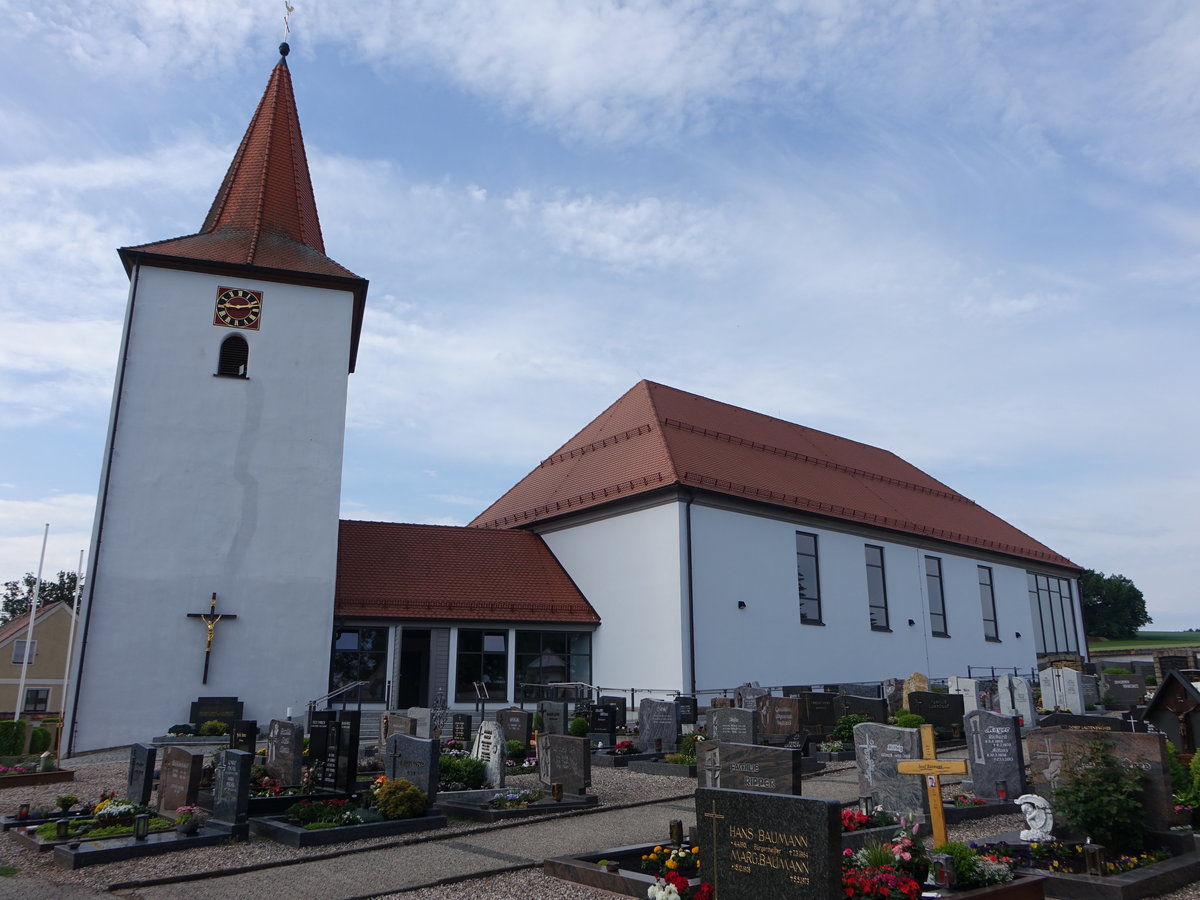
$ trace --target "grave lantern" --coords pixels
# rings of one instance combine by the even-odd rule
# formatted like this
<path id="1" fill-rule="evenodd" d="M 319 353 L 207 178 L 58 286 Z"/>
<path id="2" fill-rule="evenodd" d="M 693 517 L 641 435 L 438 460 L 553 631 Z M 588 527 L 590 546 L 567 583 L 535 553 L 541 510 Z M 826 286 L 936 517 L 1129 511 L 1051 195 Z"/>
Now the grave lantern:
<path id="1" fill-rule="evenodd" d="M 66 840 L 69 836 L 69 827 L 70 823 L 68 819 L 58 819 L 55 824 L 55 831 L 56 839 L 61 840 Z"/>
<path id="2" fill-rule="evenodd" d="M 31 804 L 32 803 L 27 801 L 20 804 L 18 808 L 18 812 L 17 816 L 19 820 L 29 819 Z"/>
<path id="3" fill-rule="evenodd" d="M 942 853 L 935 853 L 930 855 L 929 870 L 926 884 L 951 889 L 957 886 L 957 881 L 954 862 L 954 858 L 948 854 Z"/>
<path id="4" fill-rule="evenodd" d="M 994 783 L 996 797 L 1002 801 L 1007 799 L 1007 781 L 1003 780 L 999 780 Z"/>
<path id="5" fill-rule="evenodd" d="M 873 799 L 871 795 L 866 795 L 859 798 L 859 810 L 863 815 L 870 816 L 873 810 Z"/>
<path id="6" fill-rule="evenodd" d="M 1090 876 L 1105 876 L 1107 872 L 1105 861 L 1105 848 L 1101 845 L 1094 844 L 1089 836 L 1083 847 L 1083 852 L 1086 874 Z"/>
<path id="7" fill-rule="evenodd" d="M 682 820 L 670 820 L 669 826 L 670 842 L 677 848 L 682 844 L 683 838 L 683 825 Z"/>
<path id="8" fill-rule="evenodd" d="M 562 783 L 556 782 L 551 784 L 551 795 L 554 802 L 561 802 L 563 798 L 564 788 Z"/>
<path id="9" fill-rule="evenodd" d="M 146 813 L 134 815 L 134 838 L 137 840 L 146 840 L 148 836 L 150 815 Z"/>

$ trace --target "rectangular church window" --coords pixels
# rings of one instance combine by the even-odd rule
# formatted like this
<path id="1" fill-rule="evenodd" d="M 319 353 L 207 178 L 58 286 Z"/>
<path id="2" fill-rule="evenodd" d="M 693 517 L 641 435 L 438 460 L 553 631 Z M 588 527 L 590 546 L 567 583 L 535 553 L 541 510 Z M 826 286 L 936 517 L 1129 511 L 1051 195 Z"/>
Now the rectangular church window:
<path id="1" fill-rule="evenodd" d="M 591 683 L 591 634 L 587 632 L 517 631 L 516 636 L 516 676 L 519 682 L 526 685 L 542 685 L 554 683 L 572 682 Z"/>
<path id="2" fill-rule="evenodd" d="M 941 559 L 936 557 L 925 556 L 925 564 L 931 631 L 932 636 L 948 637 Z"/>
<path id="3" fill-rule="evenodd" d="M 865 559 L 871 627 L 875 630 L 890 631 L 884 565 L 884 552 L 882 547 L 871 545 L 865 545 Z"/>
<path id="4" fill-rule="evenodd" d="M 330 690 L 334 691 L 359 681 L 368 682 L 339 695 L 350 701 L 381 702 L 385 700 L 387 677 L 388 628 L 375 626 L 335 628 L 330 676 Z"/>
<path id="5" fill-rule="evenodd" d="M 797 531 L 795 535 L 797 576 L 801 622 L 805 624 L 823 624 L 821 607 L 817 553 L 817 535 Z"/>
<path id="6" fill-rule="evenodd" d="M 477 698 L 474 683 L 481 683 L 486 686 L 489 698 L 493 700 L 508 700 L 508 631 L 468 629 L 459 628 L 458 632 L 455 684 L 455 702 L 474 702 Z"/>
<path id="7" fill-rule="evenodd" d="M 978 565 L 979 583 L 985 639 L 989 641 L 1000 641 L 999 635 L 993 583 L 992 578 L 992 568 Z"/>

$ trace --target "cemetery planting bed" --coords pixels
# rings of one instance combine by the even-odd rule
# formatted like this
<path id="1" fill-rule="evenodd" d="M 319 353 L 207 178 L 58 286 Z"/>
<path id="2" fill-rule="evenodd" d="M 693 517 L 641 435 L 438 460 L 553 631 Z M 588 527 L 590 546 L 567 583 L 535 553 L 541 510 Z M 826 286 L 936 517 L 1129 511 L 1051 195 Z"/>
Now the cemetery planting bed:
<path id="1" fill-rule="evenodd" d="M 16 787 L 25 787 L 73 781 L 76 773 L 72 770 L 57 769 L 47 772 L 38 772 L 25 774 L 7 775 L 0 775 L 0 789 Z"/>
<path id="2" fill-rule="evenodd" d="M 546 798 L 522 808 L 494 809 L 488 808 L 485 804 L 498 792 L 486 791 L 487 796 L 474 803 L 469 803 L 462 799 L 448 799 L 445 793 L 438 794 L 438 805 L 445 815 L 485 822 L 497 822 L 509 819 L 548 815 L 559 813 L 572 812 L 597 806 L 600 800 L 596 795 L 574 796 L 566 796 L 559 802 Z"/>
<path id="3" fill-rule="evenodd" d="M 297 849 L 354 841 L 371 838 L 395 836 L 446 827 L 448 818 L 439 812 L 421 817 L 310 830 L 289 823 L 281 817 L 255 818 L 250 820 L 250 828 L 254 834 Z"/>
<path id="4" fill-rule="evenodd" d="M 274 816 L 282 814 L 293 805 L 305 801 L 317 802 L 335 799 L 352 799 L 354 795 L 336 792 L 324 792 L 313 794 L 284 795 L 264 797 L 248 797 L 248 814 L 250 818 Z"/>
<path id="5" fill-rule="evenodd" d="M 230 840 L 230 833 L 213 830 L 207 830 L 194 836 L 181 836 L 172 831 L 155 833 L 140 841 L 130 836 L 86 841 L 72 842 L 55 846 L 53 859 L 56 864 L 65 868 L 74 869 L 202 847 L 221 846 Z"/>
<path id="6" fill-rule="evenodd" d="M 655 848 L 655 844 L 646 844 L 618 848 L 591 853 L 575 857 L 564 856 L 545 860 L 542 871 L 549 876 L 626 896 L 645 898 L 649 887 L 655 883 L 657 877 L 640 871 L 641 857 Z M 619 862 L 619 870 L 611 873 L 598 864 L 601 859 Z M 696 886 L 701 882 L 697 877 L 689 880 L 689 885 Z"/>
<path id="7" fill-rule="evenodd" d="M 645 774 L 695 778 L 697 773 L 697 768 L 695 764 L 688 765 L 668 763 L 663 761 L 643 760 L 635 760 L 629 764 L 628 769 Z"/>
<path id="8" fill-rule="evenodd" d="M 36 827 L 43 824 L 65 818 L 72 819 L 90 816 L 90 812 L 86 813 L 82 810 L 77 809 L 64 814 L 57 814 L 50 818 L 28 818 L 22 819 L 15 815 L 8 815 L 0 816 L 0 830 L 5 831 L 25 827 Z"/>
<path id="9" fill-rule="evenodd" d="M 660 760 L 663 754 L 654 752 L 634 754 L 616 754 L 609 752 L 592 753 L 592 765 L 621 768 L 629 766 L 630 762 L 637 761 L 647 761 Z"/>
<path id="10" fill-rule="evenodd" d="M 57 847 L 66 845 L 72 842 L 80 842 L 82 838 L 56 839 L 43 839 L 36 834 L 34 827 L 28 830 L 14 829 L 11 834 L 18 846 L 40 853 L 52 851 Z M 86 843 L 98 844 L 110 841 L 125 840 L 129 835 L 104 837 L 87 840 Z M 155 833 L 175 832 L 172 827 Z"/>

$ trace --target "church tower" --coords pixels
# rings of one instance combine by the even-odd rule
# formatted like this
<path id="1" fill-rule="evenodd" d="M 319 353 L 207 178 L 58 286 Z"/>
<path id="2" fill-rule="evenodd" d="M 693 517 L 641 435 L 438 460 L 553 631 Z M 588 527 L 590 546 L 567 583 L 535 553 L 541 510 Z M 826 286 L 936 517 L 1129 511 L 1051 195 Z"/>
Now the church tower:
<path id="1" fill-rule="evenodd" d="M 236 697 L 244 702 L 244 717 L 266 722 L 327 693 L 348 372 L 354 368 L 368 283 L 326 256 L 283 45 L 259 104 L 199 233 L 119 250 L 131 282 L 91 544 L 91 564 L 67 710 L 68 753 L 143 741 L 190 717 L 190 704 L 200 697 Z"/>

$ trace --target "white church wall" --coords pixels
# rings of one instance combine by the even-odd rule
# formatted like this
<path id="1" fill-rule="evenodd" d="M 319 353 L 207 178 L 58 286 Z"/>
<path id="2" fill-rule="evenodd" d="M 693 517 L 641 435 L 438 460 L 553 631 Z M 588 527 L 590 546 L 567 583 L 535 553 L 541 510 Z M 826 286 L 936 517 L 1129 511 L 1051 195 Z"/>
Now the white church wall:
<path id="1" fill-rule="evenodd" d="M 683 629 L 680 505 L 669 503 L 554 530 L 539 531 L 546 544 L 603 620 L 593 637 L 593 677 L 596 684 L 608 688 L 670 691 L 681 690 L 686 683 Z"/>
<path id="2" fill-rule="evenodd" d="M 695 584 L 697 685 L 700 690 L 728 688 L 751 679 L 769 685 L 875 680 L 921 671 L 935 677 L 966 673 L 967 666 L 1032 667 L 1036 654 L 1023 567 L 903 544 L 695 504 L 692 515 L 692 555 Z M 801 624 L 797 585 L 795 531 L 817 534 L 822 624 Z M 868 543 L 883 547 L 891 631 L 873 630 L 869 612 L 864 547 Z M 950 638 L 932 637 L 923 568 L 926 554 L 941 558 Z M 1001 642 L 985 641 L 976 567 L 980 564 L 992 566 Z"/>
<path id="3" fill-rule="evenodd" d="M 112 463 L 101 491 L 101 544 L 93 547 L 88 623 L 76 727 L 76 751 L 145 739 L 188 717 L 188 703 L 200 696 L 236 696 L 244 700 L 246 717 L 266 721 L 325 693 L 327 687 L 352 302 L 349 292 L 141 267 L 117 385 L 122 392 L 112 444 Z M 218 284 L 264 291 L 259 332 L 213 326 L 213 312 Z M 221 342 L 235 332 L 249 343 L 248 378 L 214 377 Z M 216 625 L 208 684 L 202 685 L 205 627 L 187 614 L 206 611 L 215 590 L 218 611 L 238 615 Z"/>

